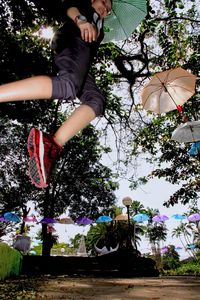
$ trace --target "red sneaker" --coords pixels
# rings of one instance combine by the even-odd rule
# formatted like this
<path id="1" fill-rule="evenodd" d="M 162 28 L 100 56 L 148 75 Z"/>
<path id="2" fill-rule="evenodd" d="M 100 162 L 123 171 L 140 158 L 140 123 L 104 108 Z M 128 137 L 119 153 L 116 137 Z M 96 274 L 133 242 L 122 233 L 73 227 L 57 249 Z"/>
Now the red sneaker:
<path id="1" fill-rule="evenodd" d="M 55 142 L 53 137 L 34 128 L 32 128 L 29 134 L 28 141 L 28 152 L 30 157 L 29 168 L 29 175 L 33 184 L 39 188 L 45 188 L 48 186 L 53 168 L 56 160 L 60 155 L 62 147 Z"/>

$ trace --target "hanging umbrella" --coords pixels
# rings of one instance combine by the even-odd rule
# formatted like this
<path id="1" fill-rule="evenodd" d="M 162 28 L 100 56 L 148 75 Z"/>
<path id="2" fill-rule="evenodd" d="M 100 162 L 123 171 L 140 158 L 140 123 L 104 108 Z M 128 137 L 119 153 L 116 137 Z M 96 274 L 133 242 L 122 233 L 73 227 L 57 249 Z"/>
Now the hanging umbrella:
<path id="1" fill-rule="evenodd" d="M 145 17 L 147 13 L 147 7 L 146 0 L 112 0 L 112 7 L 111 14 L 106 17 L 104 22 L 105 28 L 105 33 L 104 42 L 117 41 L 124 40 L 130 37 L 132 33 Z"/>
<path id="2" fill-rule="evenodd" d="M 96 219 L 96 223 L 109 222 L 113 221 L 112 220 L 112 218 L 108 216 L 104 216 L 106 215 L 102 216 L 101 216 Z"/>
<path id="3" fill-rule="evenodd" d="M 191 147 L 188 152 L 188 155 L 194 157 L 200 153 L 200 142 L 196 142 L 192 144 Z"/>
<path id="4" fill-rule="evenodd" d="M 10 222 L 7 220 L 2 216 L 0 216 L 0 222 Z"/>
<path id="5" fill-rule="evenodd" d="M 161 253 L 164 254 L 168 252 L 169 250 L 170 249 L 166 246 L 161 248 Z"/>
<path id="6" fill-rule="evenodd" d="M 24 218 L 23 221 L 26 222 L 38 222 L 35 216 L 28 216 Z"/>
<path id="7" fill-rule="evenodd" d="M 140 214 L 136 214 L 132 219 L 137 222 L 140 223 L 145 222 L 143 221 L 148 221 L 149 220 L 149 216 L 148 215 L 143 213 L 138 213 Z"/>
<path id="8" fill-rule="evenodd" d="M 174 249 L 177 251 L 182 250 L 182 247 L 180 246 L 178 246 Z"/>
<path id="9" fill-rule="evenodd" d="M 194 221 L 192 222 L 200 221 L 200 214 L 199 213 L 195 213 L 195 214 L 190 215 L 188 218 L 189 221 Z"/>
<path id="10" fill-rule="evenodd" d="M 142 91 L 141 95 L 142 103 L 144 109 L 152 111 L 159 114 L 177 109 L 179 110 L 181 105 L 183 105 L 195 92 L 195 86 L 196 76 L 179 67 L 179 68 L 169 70 L 155 74 L 151 79 L 145 86 Z"/>
<path id="11" fill-rule="evenodd" d="M 165 221 L 170 219 L 165 215 L 156 215 L 151 219 L 155 222 L 164 222 Z"/>
<path id="12" fill-rule="evenodd" d="M 184 215 L 179 214 L 176 214 L 172 215 L 172 219 L 173 218 L 176 220 L 181 220 L 186 219 L 186 216 Z"/>
<path id="13" fill-rule="evenodd" d="M 191 121 L 189 122 L 183 123 L 180 125 L 173 131 L 171 139 L 180 142 L 193 142 L 200 141 L 200 121 Z"/>
<path id="14" fill-rule="evenodd" d="M 70 217 L 67 217 L 63 218 L 59 219 L 58 218 L 57 223 L 64 224 L 74 224 L 74 222 Z"/>
<path id="15" fill-rule="evenodd" d="M 19 216 L 14 213 L 10 212 L 6 212 L 8 213 L 5 213 L 3 217 L 5 218 L 5 220 L 13 222 L 20 222 L 21 220 Z"/>
<path id="16" fill-rule="evenodd" d="M 198 245 L 196 244 L 188 244 L 187 247 L 187 249 L 192 250 L 196 249 L 197 247 L 198 249 Z"/>
<path id="17" fill-rule="evenodd" d="M 120 214 L 116 216 L 114 220 L 117 221 L 128 221 L 128 214 Z"/>
<path id="18" fill-rule="evenodd" d="M 76 221 L 77 224 L 80 225 L 89 225 L 93 223 L 93 220 L 90 219 L 86 217 L 79 217 Z"/>
<path id="19" fill-rule="evenodd" d="M 56 223 L 56 220 L 52 218 L 45 217 L 41 220 L 40 221 L 39 223 L 47 224 Z"/>

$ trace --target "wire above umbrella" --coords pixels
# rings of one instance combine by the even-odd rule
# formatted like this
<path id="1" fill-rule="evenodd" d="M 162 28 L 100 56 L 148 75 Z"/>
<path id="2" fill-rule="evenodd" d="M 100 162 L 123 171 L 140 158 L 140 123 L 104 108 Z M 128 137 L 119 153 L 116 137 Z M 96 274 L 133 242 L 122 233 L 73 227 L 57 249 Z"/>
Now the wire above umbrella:
<path id="1" fill-rule="evenodd" d="M 172 69 L 155 74 L 151 79 L 145 86 L 142 91 L 141 95 L 142 103 L 144 109 L 152 111 L 159 114 L 177 109 L 185 103 L 195 92 L 196 76 L 179 67 L 180 68 Z"/>

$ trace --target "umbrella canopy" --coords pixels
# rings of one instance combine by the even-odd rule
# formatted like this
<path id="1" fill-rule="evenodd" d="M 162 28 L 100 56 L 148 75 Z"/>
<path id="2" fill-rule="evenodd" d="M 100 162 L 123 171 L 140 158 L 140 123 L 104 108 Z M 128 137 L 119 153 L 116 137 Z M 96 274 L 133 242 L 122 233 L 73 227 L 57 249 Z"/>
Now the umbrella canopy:
<path id="1" fill-rule="evenodd" d="M 140 222 L 148 221 L 149 220 L 149 216 L 148 215 L 143 213 L 138 213 L 140 214 L 136 214 L 132 219 L 137 222 L 142 223 Z"/>
<path id="2" fill-rule="evenodd" d="M 8 213 L 5 213 L 3 217 L 4 217 L 5 220 L 13 222 L 20 222 L 21 221 L 20 217 L 16 215 L 17 214 L 10 212 L 6 212 Z"/>
<path id="3" fill-rule="evenodd" d="M 79 217 L 76 221 L 77 224 L 80 225 L 89 225 L 93 223 L 93 220 L 90 219 L 86 217 Z"/>
<path id="4" fill-rule="evenodd" d="M 10 222 L 7 220 L 2 216 L 0 216 L 0 222 Z"/>
<path id="5" fill-rule="evenodd" d="M 23 221 L 26 222 L 38 222 L 35 216 L 28 216 L 24 218 Z"/>
<path id="6" fill-rule="evenodd" d="M 102 216 L 101 216 L 96 219 L 96 223 L 109 222 L 113 221 L 112 220 L 112 218 L 108 216 L 104 216 L 106 215 Z"/>
<path id="7" fill-rule="evenodd" d="M 164 254 L 168 252 L 169 250 L 170 249 L 166 246 L 165 246 L 161 248 L 161 253 Z"/>
<path id="8" fill-rule="evenodd" d="M 57 223 L 64 224 L 74 224 L 74 222 L 70 217 L 67 217 L 63 218 L 59 219 L 58 218 Z"/>
<path id="9" fill-rule="evenodd" d="M 200 141 L 200 121 L 191 121 L 189 122 L 183 123 L 181 124 L 173 131 L 171 139 L 180 142 L 193 142 Z"/>
<path id="10" fill-rule="evenodd" d="M 105 28 L 105 33 L 104 42 L 117 41 L 124 40 L 130 37 L 131 34 L 145 17 L 147 13 L 147 7 L 146 0 L 112 0 L 112 9 L 111 14 L 106 17 L 104 22 Z"/>
<path id="11" fill-rule="evenodd" d="M 151 219 L 155 222 L 164 222 L 165 221 L 170 219 L 165 215 L 156 215 Z"/>
<path id="12" fill-rule="evenodd" d="M 46 218 L 43 218 L 40 222 L 40 223 L 47 224 L 56 223 L 56 220 L 52 218 L 44 217 Z"/>
<path id="13" fill-rule="evenodd" d="M 176 220 L 181 220 L 186 219 L 186 216 L 184 215 L 179 214 L 176 214 L 172 215 L 172 219 L 173 218 Z"/>
<path id="14" fill-rule="evenodd" d="M 177 251 L 182 250 L 182 247 L 180 246 L 178 246 L 174 249 Z"/>
<path id="15" fill-rule="evenodd" d="M 114 220 L 117 221 L 127 221 L 128 219 L 128 214 L 120 214 L 116 216 Z"/>
<path id="16" fill-rule="evenodd" d="M 149 83 L 147 83 L 143 89 L 141 94 L 142 104 L 144 109 L 152 111 L 159 114 L 177 109 L 187 101 L 195 92 L 195 88 L 196 76 L 179 67 L 179 68 L 169 70 L 155 74 L 151 79 Z"/>
<path id="17" fill-rule="evenodd" d="M 190 221 L 194 221 L 192 222 L 199 221 L 200 221 L 200 214 L 199 213 L 196 213 L 191 215 L 188 217 L 189 222 Z"/>
<path id="18" fill-rule="evenodd" d="M 198 245 L 196 244 L 188 244 L 187 247 L 187 249 L 192 250 L 196 249 L 197 247 L 198 249 Z"/>
<path id="19" fill-rule="evenodd" d="M 188 152 L 188 155 L 193 157 L 199 154 L 200 152 L 200 142 L 195 142 L 195 144 L 194 142 Z"/>

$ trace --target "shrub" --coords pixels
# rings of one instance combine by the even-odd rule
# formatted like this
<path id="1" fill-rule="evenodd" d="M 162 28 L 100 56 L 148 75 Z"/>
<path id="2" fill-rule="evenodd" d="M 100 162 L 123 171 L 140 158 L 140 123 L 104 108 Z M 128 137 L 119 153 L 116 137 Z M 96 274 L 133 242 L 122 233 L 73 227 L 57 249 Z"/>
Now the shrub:
<path id="1" fill-rule="evenodd" d="M 10 276 L 15 276 L 19 275 L 21 264 L 21 260 L 22 256 L 18 250 L 13 249 L 6 244 L 4 243 L 0 243 L 0 280 L 2 280 Z"/>

